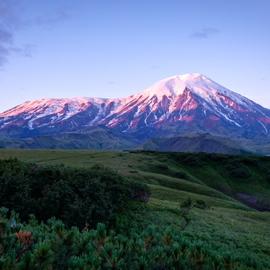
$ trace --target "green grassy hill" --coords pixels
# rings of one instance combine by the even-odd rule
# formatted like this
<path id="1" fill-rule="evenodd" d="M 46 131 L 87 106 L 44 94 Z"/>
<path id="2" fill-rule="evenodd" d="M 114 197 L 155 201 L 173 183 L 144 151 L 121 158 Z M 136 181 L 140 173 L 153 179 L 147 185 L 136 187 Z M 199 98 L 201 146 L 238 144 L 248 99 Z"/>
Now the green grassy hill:
<path id="1" fill-rule="evenodd" d="M 0 158 L 16 157 L 23 160 L 43 164 L 64 164 L 69 166 L 84 167 L 90 167 L 95 164 L 104 165 L 111 168 L 126 177 L 132 179 L 151 185 L 153 190 L 153 197 L 157 189 L 171 188 L 174 192 L 189 192 L 197 194 L 197 196 L 205 196 L 218 198 L 228 201 L 233 201 L 242 207 L 241 201 L 248 205 L 248 201 L 245 202 L 245 197 L 252 196 L 254 200 L 254 208 L 268 206 L 270 195 L 270 157 L 242 156 L 232 156 L 212 154 L 164 153 L 138 151 L 122 152 L 94 152 L 90 151 L 42 150 L 6 150 L 2 149 L 0 152 Z M 178 196 L 180 201 L 182 196 Z"/>
<path id="2" fill-rule="evenodd" d="M 102 150 L 111 150 L 115 149 L 119 150 L 126 149 L 134 149 L 138 145 L 138 141 L 132 137 L 127 136 L 123 136 L 122 134 L 114 132 L 108 129 L 99 127 L 101 128 L 92 128 L 76 131 L 78 132 L 70 132 L 55 134 L 42 135 L 38 135 L 30 137 L 19 138 L 13 137 L 6 137 L 0 134 L 0 148 L 22 148 L 41 149 L 39 148 L 48 149 L 94 149 L 99 151 Z"/>
<path id="3" fill-rule="evenodd" d="M 222 249 L 227 254 L 228 258 L 234 256 L 246 256 L 246 268 L 240 269 L 270 269 L 270 235 L 269 231 L 270 215 L 269 211 L 257 211 L 261 210 L 270 210 L 270 157 L 240 156 L 233 156 L 209 154 L 167 153 L 145 152 L 106 152 L 42 150 L 4 150 L 0 151 L 0 159 L 15 157 L 24 161 L 34 162 L 38 164 L 64 164 L 70 166 L 89 168 L 95 164 L 104 165 L 120 173 L 125 179 L 138 181 L 149 185 L 151 192 L 150 200 L 145 207 L 134 207 L 134 211 L 123 213 L 123 221 L 127 215 L 129 224 L 124 225 L 130 230 L 134 227 L 143 228 L 151 224 L 165 229 L 169 224 L 184 233 L 185 237 L 197 243 L 208 244 L 213 248 L 218 250 Z M 188 223 L 181 214 L 180 205 L 186 202 L 189 197 L 193 206 L 188 213 Z"/>
<path id="4" fill-rule="evenodd" d="M 197 153 L 201 152 L 210 153 L 219 153 L 235 155 L 250 153 L 255 153 L 261 155 L 266 155 L 270 153 L 270 146 L 269 139 L 263 138 L 256 140 L 250 140 L 242 138 L 238 138 L 224 137 L 216 135 L 205 133 L 191 133 L 187 134 L 184 134 L 180 136 L 174 137 L 153 138 L 145 142 L 143 146 L 143 150 L 170 152 L 188 152 Z"/>
<path id="5" fill-rule="evenodd" d="M 187 135 L 175 137 L 167 138 L 155 138 L 151 139 L 144 144 L 143 148 L 146 150 L 162 151 L 169 152 L 191 152 L 196 153 L 200 152 L 213 153 L 236 154 L 244 154 L 250 151 L 243 146 L 239 141 L 233 140 L 227 137 L 216 136 L 209 134 L 187 134 Z"/>

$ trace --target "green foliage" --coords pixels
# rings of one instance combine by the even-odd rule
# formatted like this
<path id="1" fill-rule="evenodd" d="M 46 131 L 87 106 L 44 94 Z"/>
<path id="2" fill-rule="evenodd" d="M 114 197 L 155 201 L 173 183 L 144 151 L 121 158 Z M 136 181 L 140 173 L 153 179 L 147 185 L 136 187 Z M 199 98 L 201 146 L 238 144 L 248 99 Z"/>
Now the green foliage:
<path id="1" fill-rule="evenodd" d="M 192 201 L 190 197 L 186 199 L 180 204 L 180 208 L 191 208 L 192 206 Z"/>
<path id="2" fill-rule="evenodd" d="M 129 183 L 130 187 L 130 195 L 133 200 L 144 202 L 148 202 L 150 195 L 151 192 L 150 191 L 149 187 L 145 184 L 137 182 L 131 182 Z"/>
<path id="3" fill-rule="evenodd" d="M 137 152 L 127 153 L 76 151 L 36 151 L 0 150 L 0 158 L 15 156 L 24 160 L 41 164 L 57 164 L 61 163 L 79 168 L 91 169 L 94 164 L 103 164 L 117 171 L 127 183 L 129 196 L 137 200 L 129 202 L 114 213 L 115 222 L 101 226 L 98 233 L 95 225 L 87 224 L 82 229 L 72 228 L 53 218 L 43 225 L 32 216 L 28 223 L 22 225 L 15 214 L 4 221 L 0 227 L 11 230 L 11 234 L 4 233 L 5 244 L 9 249 L 0 248 L 1 253 L 0 260 L 0 269 L 38 269 L 37 264 L 33 264 L 34 251 L 36 244 L 43 242 L 35 256 L 42 263 L 42 253 L 47 260 L 43 267 L 49 269 L 183 269 L 257 269 L 266 270 L 270 269 L 270 239 L 269 230 L 270 218 L 269 209 L 270 183 L 269 179 L 270 157 L 217 155 L 211 154 Z M 247 168 L 250 175 L 247 179 L 235 176 L 229 171 L 238 167 Z M 16 233 L 21 231 L 20 238 L 26 240 L 24 245 L 18 243 Z M 145 186 L 141 187 L 138 183 L 148 184 L 152 196 L 149 199 L 149 190 L 144 191 Z M 136 201 L 144 197 L 137 194 L 146 194 L 147 204 Z M 192 201 L 184 207 L 179 207 L 187 197 Z M 159 169 L 157 164 L 165 164 L 168 169 Z M 245 204 L 265 211 L 261 212 L 245 206 Z M 48 243 L 52 253 L 46 252 Z M 250 200 L 255 201 L 254 205 L 248 204 Z M 170 255 L 174 246 L 175 253 Z M 19 253 L 19 259 L 14 263 Z M 242 197 L 237 197 L 240 193 Z"/>
<path id="4" fill-rule="evenodd" d="M 183 171 L 178 171 L 176 172 L 175 172 L 173 176 L 177 178 L 184 179 L 189 179 L 189 176 L 187 175 L 188 174 Z"/>
<path id="5" fill-rule="evenodd" d="M 45 224 L 33 220 L 27 224 L 13 227 L 10 226 L 14 217 L 7 215 L 7 210 L 1 210 L 0 223 L 6 225 L 1 230 L 0 269 L 6 270 L 17 269 L 62 269 L 132 269 L 130 270 L 149 269 L 226 269 L 267 269 L 270 265 L 270 261 L 266 259 L 260 262 L 256 257 L 245 256 L 246 254 L 233 253 L 228 254 L 222 247 L 218 247 L 206 241 L 202 242 L 192 238 L 192 236 L 186 233 L 177 231 L 174 227 L 167 227 L 164 231 L 156 226 L 150 225 L 139 231 L 133 231 L 128 235 L 124 235 L 108 229 L 104 224 L 98 223 L 96 229 L 79 231 L 76 227 L 70 228 L 66 228 L 62 222 L 54 219 L 50 220 Z M 16 224 L 19 224 L 19 220 L 15 219 Z"/>
<path id="6" fill-rule="evenodd" d="M 182 225 L 183 227 L 181 228 L 185 229 L 189 224 L 191 220 L 190 211 L 192 209 L 193 205 L 192 199 L 189 197 L 183 201 L 180 205 L 180 215 L 183 219 L 184 220 L 184 224 Z"/>
<path id="7" fill-rule="evenodd" d="M 207 209 L 208 207 L 207 203 L 203 200 L 196 200 L 194 206 L 195 207 L 202 209 Z"/>
<path id="8" fill-rule="evenodd" d="M 238 162 L 230 162 L 225 166 L 228 171 L 228 173 L 231 177 L 236 178 L 245 179 L 250 177 L 251 175 L 251 173 L 248 167 L 245 165 Z"/>
<path id="9" fill-rule="evenodd" d="M 182 163 L 189 166 L 199 166 L 203 165 L 203 159 L 201 159 L 199 155 L 189 154 L 183 155 L 179 154 L 175 154 L 176 159 Z"/>
<path id="10" fill-rule="evenodd" d="M 155 168 L 156 170 L 165 172 L 169 169 L 168 166 L 169 165 L 158 163 L 160 164 L 157 164 Z"/>
<path id="11" fill-rule="evenodd" d="M 267 170 L 266 175 L 266 179 L 268 182 L 269 184 L 270 182 L 270 170 Z"/>
<path id="12" fill-rule="evenodd" d="M 123 181 L 122 177 L 110 170 L 99 166 L 95 166 L 90 169 L 76 169 L 60 166 L 38 166 L 34 164 L 27 164 L 14 159 L 0 161 L 0 205 L 13 209 L 19 213 L 23 220 L 26 220 L 30 214 L 34 214 L 39 220 L 46 220 L 54 216 L 61 219 L 69 226 L 76 225 L 82 228 L 87 224 L 92 227 L 99 222 L 110 222 L 115 218 L 115 214 L 125 206 L 130 198 L 145 194 L 144 186 L 136 186 L 136 189 L 131 187 L 128 183 Z"/>

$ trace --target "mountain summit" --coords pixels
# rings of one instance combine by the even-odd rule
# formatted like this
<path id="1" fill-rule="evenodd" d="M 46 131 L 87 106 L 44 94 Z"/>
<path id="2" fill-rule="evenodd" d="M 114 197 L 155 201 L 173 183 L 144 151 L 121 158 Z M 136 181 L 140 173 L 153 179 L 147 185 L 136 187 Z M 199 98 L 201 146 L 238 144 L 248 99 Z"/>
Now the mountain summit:
<path id="1" fill-rule="evenodd" d="M 0 133 L 16 136 L 30 136 L 66 132 L 80 131 L 97 126 L 102 126 L 122 133 L 144 138 L 156 136 L 174 136 L 186 132 L 207 132 L 218 134 L 249 138 L 268 137 L 270 132 L 270 110 L 263 107 L 237 93 L 225 88 L 204 75 L 196 73 L 177 75 L 161 80 L 145 90 L 124 98 L 107 99 L 103 98 L 44 99 L 26 102 L 0 114 Z"/>

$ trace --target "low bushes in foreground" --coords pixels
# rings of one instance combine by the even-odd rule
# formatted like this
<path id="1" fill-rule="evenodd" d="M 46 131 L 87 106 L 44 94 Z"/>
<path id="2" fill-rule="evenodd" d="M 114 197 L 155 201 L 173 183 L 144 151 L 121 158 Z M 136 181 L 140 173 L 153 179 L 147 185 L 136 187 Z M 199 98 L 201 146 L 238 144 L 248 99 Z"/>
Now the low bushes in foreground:
<path id="1" fill-rule="evenodd" d="M 246 254 L 233 254 L 213 246 L 209 243 L 198 240 L 191 239 L 182 232 L 171 227 L 164 230 L 154 226 L 148 226 L 144 230 L 136 231 L 131 231 L 129 235 L 123 235 L 112 230 L 108 230 L 104 224 L 98 224 L 96 229 L 89 230 L 85 229 L 81 231 L 76 227 L 68 228 L 60 221 L 52 219 L 45 223 L 40 223 L 33 218 L 26 224 L 20 224 L 15 214 L 8 216 L 6 209 L 2 208 L 0 216 L 0 269 L 4 270 L 17 269 L 24 270 L 28 269 L 39 270 L 52 269 L 61 270 L 68 269 L 72 270 L 87 269 L 128 269 L 132 270 L 185 269 L 205 269 L 209 270 L 214 269 L 268 269 L 269 265 L 261 261 L 257 258 L 252 258 Z"/>

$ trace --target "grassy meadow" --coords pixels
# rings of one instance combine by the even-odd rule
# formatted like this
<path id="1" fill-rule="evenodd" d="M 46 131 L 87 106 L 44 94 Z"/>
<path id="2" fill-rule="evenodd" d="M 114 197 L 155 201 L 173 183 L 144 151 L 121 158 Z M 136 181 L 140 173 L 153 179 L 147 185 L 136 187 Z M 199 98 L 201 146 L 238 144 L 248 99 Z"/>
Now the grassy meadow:
<path id="1" fill-rule="evenodd" d="M 270 269 L 270 212 L 260 210 L 268 210 L 270 206 L 270 157 L 240 156 L 234 156 L 203 154 L 160 153 L 135 151 L 127 152 L 103 152 L 56 150 L 2 150 L 0 152 L 0 159 L 17 158 L 22 161 L 34 163 L 41 165 L 56 165 L 60 164 L 77 168 L 90 168 L 96 164 L 111 168 L 127 180 L 139 182 L 149 186 L 151 194 L 147 204 L 135 203 L 119 216 L 119 231 L 127 233 L 133 230 L 143 230 L 149 226 L 154 226 L 163 231 L 169 226 L 173 228 L 189 241 L 193 243 L 209 246 L 210 250 L 223 252 L 222 258 L 238 258 L 239 264 L 226 265 L 222 268 L 215 267 L 205 268 L 199 264 L 193 269 Z M 189 205 L 185 213 L 181 210 L 187 201 Z M 185 269 L 176 267 L 173 269 Z M 151 269 L 146 267 L 141 269 Z"/>

